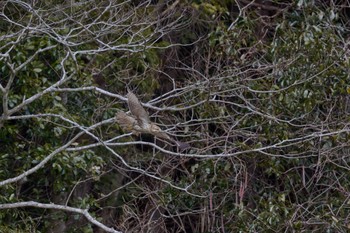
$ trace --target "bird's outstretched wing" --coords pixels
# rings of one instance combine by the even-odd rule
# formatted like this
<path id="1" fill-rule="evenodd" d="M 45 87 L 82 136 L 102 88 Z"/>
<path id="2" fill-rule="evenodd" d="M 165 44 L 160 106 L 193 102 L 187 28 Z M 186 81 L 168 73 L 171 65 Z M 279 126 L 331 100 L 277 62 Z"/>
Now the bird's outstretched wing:
<path id="1" fill-rule="evenodd" d="M 136 119 L 141 128 L 145 128 L 143 129 L 149 128 L 149 126 L 151 123 L 149 118 L 149 114 L 147 112 L 143 107 L 137 97 L 133 93 L 129 91 L 127 95 L 128 103 L 129 110 L 130 110 L 133 116 L 135 116 Z"/>
<path id="2" fill-rule="evenodd" d="M 123 130 L 127 131 L 131 131 L 137 123 L 136 119 L 128 115 L 124 112 L 121 111 L 116 114 L 116 119 L 118 123 L 122 128 Z"/>

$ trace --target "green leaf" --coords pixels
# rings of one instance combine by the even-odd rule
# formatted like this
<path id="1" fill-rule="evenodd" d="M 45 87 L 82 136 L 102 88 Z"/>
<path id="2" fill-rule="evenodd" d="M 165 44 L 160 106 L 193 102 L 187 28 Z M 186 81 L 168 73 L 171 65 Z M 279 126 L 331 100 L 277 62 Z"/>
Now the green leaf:
<path id="1" fill-rule="evenodd" d="M 42 69 L 40 68 L 34 68 L 33 71 L 37 73 L 43 72 L 42 71 Z"/>

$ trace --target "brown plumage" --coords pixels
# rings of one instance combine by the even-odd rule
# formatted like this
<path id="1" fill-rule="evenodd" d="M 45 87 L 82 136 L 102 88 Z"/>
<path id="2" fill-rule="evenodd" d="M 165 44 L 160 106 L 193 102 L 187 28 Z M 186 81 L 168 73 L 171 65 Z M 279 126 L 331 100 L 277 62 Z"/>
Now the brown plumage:
<path id="1" fill-rule="evenodd" d="M 133 131 L 134 134 L 138 134 L 137 131 L 134 130 L 135 126 L 136 128 L 138 123 L 137 123 L 136 119 L 128 115 L 124 112 L 121 111 L 116 114 L 116 119 L 118 123 L 124 131 Z"/>
<path id="2" fill-rule="evenodd" d="M 140 127 L 145 129 L 149 129 L 151 124 L 148 113 L 146 111 L 141 104 L 138 99 L 133 93 L 129 91 L 127 95 L 128 102 L 128 106 L 130 111 L 135 118 L 136 116 L 136 119 Z"/>
<path id="3" fill-rule="evenodd" d="M 125 131 L 131 131 L 135 134 L 143 133 L 147 133 L 174 143 L 182 150 L 187 148 L 190 146 L 186 143 L 178 142 L 167 134 L 166 132 L 162 131 L 160 127 L 150 121 L 149 116 L 146 110 L 145 110 L 136 96 L 136 95 L 129 91 L 127 95 L 128 102 L 128 106 L 132 116 L 129 115 L 124 112 L 118 112 L 116 115 L 116 120 L 121 127 Z"/>

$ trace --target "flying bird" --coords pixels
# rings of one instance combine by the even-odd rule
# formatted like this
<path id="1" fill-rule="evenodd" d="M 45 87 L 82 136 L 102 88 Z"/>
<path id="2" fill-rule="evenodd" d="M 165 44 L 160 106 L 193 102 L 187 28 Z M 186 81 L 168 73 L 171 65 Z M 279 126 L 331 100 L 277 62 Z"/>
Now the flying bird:
<path id="1" fill-rule="evenodd" d="M 186 149 L 190 147 L 188 143 L 180 142 L 171 137 L 158 126 L 154 123 L 150 121 L 149 115 L 147 111 L 143 107 L 138 99 L 135 94 L 129 91 L 127 95 L 127 101 L 128 105 L 131 115 L 121 111 L 116 114 L 116 120 L 121 127 L 125 131 L 132 131 L 132 133 L 138 135 L 141 133 L 151 134 L 158 138 L 164 139 L 167 141 L 175 143 L 178 147 L 182 150 Z"/>

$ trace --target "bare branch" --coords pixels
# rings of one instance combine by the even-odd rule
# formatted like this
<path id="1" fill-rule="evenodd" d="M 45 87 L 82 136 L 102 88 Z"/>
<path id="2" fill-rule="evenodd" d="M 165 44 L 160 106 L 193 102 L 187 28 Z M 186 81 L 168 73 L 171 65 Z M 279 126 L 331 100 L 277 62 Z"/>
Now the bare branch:
<path id="1" fill-rule="evenodd" d="M 60 210 L 68 212 L 77 213 L 82 215 L 91 223 L 106 231 L 107 232 L 117 233 L 121 233 L 121 231 L 118 231 L 108 227 L 103 224 L 90 215 L 87 209 L 81 209 L 62 205 L 52 204 L 47 204 L 31 201 L 27 202 L 21 202 L 6 204 L 0 204 L 0 209 L 10 209 L 17 208 L 30 207 L 48 209 Z"/>

